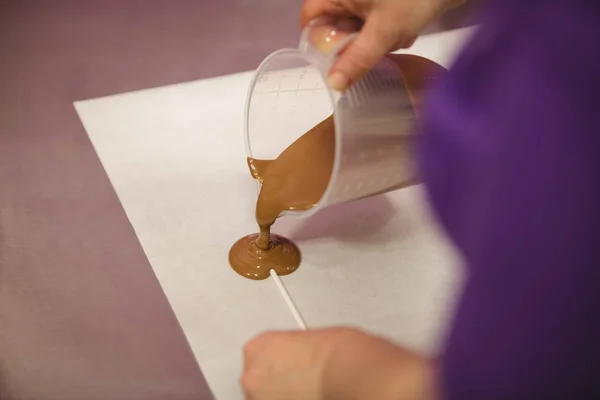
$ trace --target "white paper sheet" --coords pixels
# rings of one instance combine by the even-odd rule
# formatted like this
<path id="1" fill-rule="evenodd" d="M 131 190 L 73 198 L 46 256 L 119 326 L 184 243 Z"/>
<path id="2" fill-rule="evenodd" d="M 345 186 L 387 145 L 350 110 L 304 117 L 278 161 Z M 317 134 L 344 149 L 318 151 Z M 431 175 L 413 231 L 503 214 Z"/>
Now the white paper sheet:
<path id="1" fill-rule="evenodd" d="M 239 276 L 229 268 L 227 257 L 229 248 L 240 237 L 256 230 L 254 219 L 256 189 L 246 167 L 243 128 L 244 101 L 252 73 L 234 75 L 77 102 L 76 109 L 131 222 L 216 398 L 228 400 L 242 398 L 238 385 L 242 345 L 257 332 L 272 329 L 296 329 L 296 324 L 272 281 L 250 281 Z M 461 277 L 455 255 L 428 214 L 422 190 L 419 186 L 327 209 L 309 219 L 282 218 L 273 230 L 295 240 L 302 250 L 303 260 L 300 270 L 282 279 L 310 327 L 348 324 L 381 334 L 424 352 L 434 352 L 440 342 Z M 409 52 L 427 57 L 447 66 L 469 34 L 469 29 L 422 37 Z"/>

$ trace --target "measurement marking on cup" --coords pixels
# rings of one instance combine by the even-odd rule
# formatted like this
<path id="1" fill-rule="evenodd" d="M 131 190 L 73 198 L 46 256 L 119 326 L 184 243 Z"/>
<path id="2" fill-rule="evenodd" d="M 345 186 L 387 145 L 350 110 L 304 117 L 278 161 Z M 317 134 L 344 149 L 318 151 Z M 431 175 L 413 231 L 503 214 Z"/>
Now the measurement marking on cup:
<path id="1" fill-rule="evenodd" d="M 310 91 L 315 91 L 315 89 L 324 90 L 324 88 L 322 87 L 315 87 L 317 88 L 312 88 L 296 89 L 292 89 L 276 90 L 264 91 L 260 91 L 261 95 L 263 93 L 272 93 L 287 92 L 291 92 Z"/>

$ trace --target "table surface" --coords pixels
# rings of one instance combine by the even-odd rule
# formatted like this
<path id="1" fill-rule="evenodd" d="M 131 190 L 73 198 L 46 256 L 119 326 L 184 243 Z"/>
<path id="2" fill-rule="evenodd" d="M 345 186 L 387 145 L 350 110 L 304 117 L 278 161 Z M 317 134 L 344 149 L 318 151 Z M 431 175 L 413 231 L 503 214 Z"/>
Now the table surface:
<path id="1" fill-rule="evenodd" d="M 76 109 L 133 228 L 178 320 L 214 395 L 221 400 L 242 398 L 237 382 L 241 369 L 241 348 L 248 339 L 264 330 L 297 328 L 272 280 L 250 281 L 235 274 L 227 264 L 227 254 L 232 242 L 254 230 L 255 184 L 247 172 L 243 134 L 244 103 L 252 72 L 227 76 L 76 102 Z M 298 272 L 282 278 L 310 327 L 345 325 L 356 326 L 387 337 L 426 353 L 435 352 L 441 340 L 461 276 L 455 255 L 429 214 L 421 185 L 411 188 L 326 209 L 308 219 L 282 218 L 273 229 L 295 241 L 303 251 L 303 263 Z M 410 51 L 448 66 L 472 30 L 464 29 L 421 37 Z"/>

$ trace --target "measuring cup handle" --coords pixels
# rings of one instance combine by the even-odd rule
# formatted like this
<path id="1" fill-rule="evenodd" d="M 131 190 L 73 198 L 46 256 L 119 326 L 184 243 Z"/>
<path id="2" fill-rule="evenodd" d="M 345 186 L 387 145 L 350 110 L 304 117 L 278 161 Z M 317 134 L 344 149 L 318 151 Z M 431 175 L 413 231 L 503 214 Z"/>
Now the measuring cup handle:
<path id="1" fill-rule="evenodd" d="M 299 46 L 299 50 L 303 52 L 311 59 L 325 78 L 328 74 L 330 69 L 339 57 L 340 52 L 352 42 L 357 36 L 360 29 L 360 23 L 354 19 L 329 16 L 324 16 L 309 22 L 302 32 Z"/>

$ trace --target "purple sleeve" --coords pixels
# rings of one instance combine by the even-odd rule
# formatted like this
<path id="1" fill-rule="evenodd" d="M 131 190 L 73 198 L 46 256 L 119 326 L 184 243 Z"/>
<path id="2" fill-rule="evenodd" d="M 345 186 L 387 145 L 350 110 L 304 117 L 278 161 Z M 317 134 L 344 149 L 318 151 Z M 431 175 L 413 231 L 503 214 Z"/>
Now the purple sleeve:
<path id="1" fill-rule="evenodd" d="M 600 398 L 600 197 L 600 1 L 569 0 L 525 1 L 490 1 L 484 25 L 429 100 L 421 157 L 422 171 L 434 209 L 468 265 L 469 277 L 447 341 L 441 368 L 441 384 L 447 400 Z"/>

